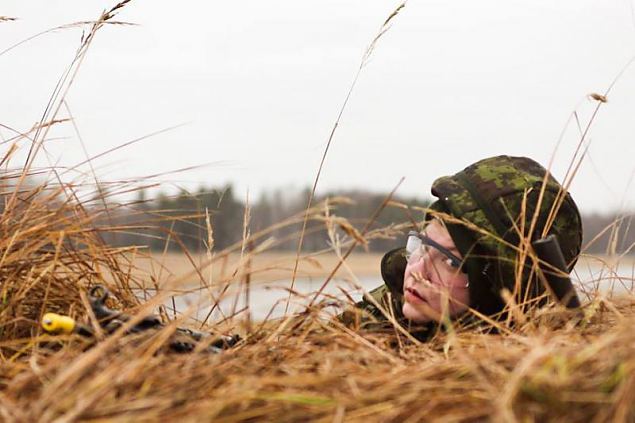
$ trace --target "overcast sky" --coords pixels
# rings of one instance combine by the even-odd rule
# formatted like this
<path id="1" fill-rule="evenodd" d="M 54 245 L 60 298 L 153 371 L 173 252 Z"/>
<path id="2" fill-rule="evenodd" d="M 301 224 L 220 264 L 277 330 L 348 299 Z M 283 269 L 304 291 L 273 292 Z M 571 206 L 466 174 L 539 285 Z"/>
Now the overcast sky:
<path id="1" fill-rule="evenodd" d="M 91 156 L 134 139 L 178 124 L 186 124 L 105 156 L 93 162 L 101 179 L 115 180 L 167 172 L 189 166 L 210 164 L 200 169 L 161 177 L 167 189 L 234 182 L 240 196 L 256 196 L 264 189 L 312 185 L 331 128 L 368 44 L 398 2 L 382 0 L 196 1 L 133 0 L 116 18 L 139 26 L 111 26 L 100 30 L 66 99 Z M 376 47 L 354 90 L 328 154 L 318 190 L 358 188 L 380 191 L 391 190 L 403 175 L 400 194 L 426 196 L 434 178 L 456 172 L 478 159 L 498 154 L 527 155 L 547 165 L 562 131 L 566 134 L 555 158 L 554 174 L 561 182 L 581 135 L 575 123 L 566 125 L 575 110 L 583 127 L 597 104 L 587 94 L 602 93 L 635 53 L 635 25 L 630 0 L 454 0 L 410 0 Z M 625 206 L 635 208 L 635 183 L 629 184 L 635 170 L 635 65 L 620 78 L 591 128 L 589 153 L 570 189 L 583 211 L 604 211 Z M 46 34 L 0 56 L 0 123 L 24 131 L 39 120 L 58 79 L 73 59 L 83 30 L 75 27 Z M 79 0 L 2 0 L 0 15 L 16 17 L 17 21 L 0 23 L 0 51 L 38 32 L 69 23 L 94 19 L 114 2 Z M 46 146 L 50 162 L 68 167 L 85 158 L 72 126 L 67 123 L 50 132 Z M 5 140 L 13 134 L 0 129 Z M 23 141 L 22 153 L 30 146 Z M 38 164 L 47 165 L 44 155 Z"/>

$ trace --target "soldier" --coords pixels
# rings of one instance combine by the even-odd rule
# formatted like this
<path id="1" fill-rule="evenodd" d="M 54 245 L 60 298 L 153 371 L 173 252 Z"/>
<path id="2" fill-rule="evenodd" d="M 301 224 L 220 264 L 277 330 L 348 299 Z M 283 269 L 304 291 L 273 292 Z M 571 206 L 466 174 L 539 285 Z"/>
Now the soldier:
<path id="1" fill-rule="evenodd" d="M 385 284 L 374 290 L 356 305 L 357 312 L 347 311 L 341 316 L 346 323 L 366 326 L 386 321 L 386 314 L 394 316 L 399 323 L 420 338 L 427 338 L 443 319 L 464 320 L 487 316 L 494 319 L 504 317 L 504 308 L 510 298 L 525 309 L 546 304 L 544 285 L 538 277 L 531 254 L 531 242 L 553 233 L 559 242 L 569 273 L 573 268 L 580 252 L 582 237 L 581 219 L 576 205 L 568 193 L 541 165 L 525 157 L 498 156 L 479 161 L 452 176 L 441 177 L 433 183 L 431 191 L 437 199 L 429 208 L 422 231 L 410 231 L 406 245 L 386 253 L 381 262 L 381 273 Z"/>

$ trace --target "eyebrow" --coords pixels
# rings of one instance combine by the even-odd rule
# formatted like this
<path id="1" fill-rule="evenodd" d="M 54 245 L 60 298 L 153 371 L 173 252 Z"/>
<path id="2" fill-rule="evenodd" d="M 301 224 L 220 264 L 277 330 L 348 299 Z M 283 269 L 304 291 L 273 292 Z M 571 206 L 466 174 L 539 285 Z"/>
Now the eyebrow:
<path id="1" fill-rule="evenodd" d="M 443 247 L 446 250 L 454 253 L 458 256 L 460 253 L 456 245 L 448 246 L 442 244 L 435 241 L 435 245 Z M 428 235 L 427 235 L 425 231 L 423 231 L 419 234 L 429 239 L 430 239 Z"/>

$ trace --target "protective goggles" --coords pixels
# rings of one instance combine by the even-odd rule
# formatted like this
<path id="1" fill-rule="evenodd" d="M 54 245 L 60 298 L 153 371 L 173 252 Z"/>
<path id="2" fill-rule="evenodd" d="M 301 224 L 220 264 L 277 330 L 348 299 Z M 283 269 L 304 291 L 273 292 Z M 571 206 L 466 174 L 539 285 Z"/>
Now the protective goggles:
<path id="1" fill-rule="evenodd" d="M 463 260 L 458 257 L 446 248 L 425 235 L 415 231 L 409 231 L 406 246 L 406 257 L 409 263 L 413 262 L 424 256 L 429 255 L 431 247 L 436 250 L 441 254 L 437 256 L 441 263 L 450 268 L 466 273 L 467 271 L 463 265 Z"/>

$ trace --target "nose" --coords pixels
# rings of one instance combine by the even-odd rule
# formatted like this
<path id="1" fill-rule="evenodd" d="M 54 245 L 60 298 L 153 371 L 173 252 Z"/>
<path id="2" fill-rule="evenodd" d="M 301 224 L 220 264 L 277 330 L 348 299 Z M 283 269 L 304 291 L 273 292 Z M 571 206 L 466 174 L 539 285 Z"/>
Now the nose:
<path id="1" fill-rule="evenodd" d="M 410 270 L 411 274 L 418 274 L 427 280 L 430 280 L 429 258 L 427 254 L 422 254 L 417 257 L 415 261 L 410 264 Z"/>

